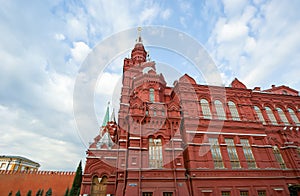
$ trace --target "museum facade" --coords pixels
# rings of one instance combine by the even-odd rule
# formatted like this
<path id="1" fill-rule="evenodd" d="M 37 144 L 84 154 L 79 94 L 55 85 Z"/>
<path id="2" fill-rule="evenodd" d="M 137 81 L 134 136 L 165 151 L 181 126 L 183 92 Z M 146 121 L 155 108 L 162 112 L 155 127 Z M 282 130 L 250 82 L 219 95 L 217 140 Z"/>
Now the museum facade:
<path id="1" fill-rule="evenodd" d="M 117 123 L 113 116 L 109 118 L 108 108 L 103 124 L 93 142 L 88 149 L 81 190 L 82 195 L 100 196 L 105 195 L 130 195 L 155 196 L 197 195 L 210 196 L 216 195 L 229 196 L 236 196 L 295 195 L 299 194 L 300 180 L 300 135 L 299 131 L 300 123 L 300 98 L 297 90 L 284 86 L 273 86 L 269 89 L 263 90 L 258 87 L 249 90 L 239 79 L 234 79 L 229 87 L 197 84 L 193 78 L 186 74 L 175 81 L 172 87 L 168 86 L 163 75 L 156 72 L 156 63 L 147 59 L 147 54 L 140 36 L 131 52 L 131 57 L 124 59 L 120 105 Z"/>

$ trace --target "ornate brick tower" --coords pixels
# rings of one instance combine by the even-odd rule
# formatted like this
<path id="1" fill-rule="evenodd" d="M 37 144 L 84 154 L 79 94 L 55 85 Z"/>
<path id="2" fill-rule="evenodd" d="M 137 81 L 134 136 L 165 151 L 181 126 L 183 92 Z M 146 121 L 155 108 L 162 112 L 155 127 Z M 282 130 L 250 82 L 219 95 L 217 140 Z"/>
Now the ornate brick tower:
<path id="1" fill-rule="evenodd" d="M 300 98 L 297 91 L 286 86 L 272 87 L 272 89 L 262 90 L 258 87 L 249 90 L 243 83 L 235 78 L 230 87 L 222 87 L 197 84 L 194 79 L 186 74 L 174 82 L 174 87 L 167 86 L 163 75 L 156 72 L 156 65 L 154 61 L 149 61 L 140 34 L 130 56 L 124 59 L 120 109 L 118 113 L 118 123 L 115 122 L 114 114 L 109 119 L 109 109 L 107 109 L 103 124 L 88 150 L 81 191 L 82 195 L 100 196 L 105 195 L 141 195 L 145 196 L 160 195 L 166 196 L 179 195 L 201 195 L 205 196 L 220 195 L 260 195 L 298 195 L 300 186 L 300 136 L 299 132 L 300 124 L 299 118 Z"/>

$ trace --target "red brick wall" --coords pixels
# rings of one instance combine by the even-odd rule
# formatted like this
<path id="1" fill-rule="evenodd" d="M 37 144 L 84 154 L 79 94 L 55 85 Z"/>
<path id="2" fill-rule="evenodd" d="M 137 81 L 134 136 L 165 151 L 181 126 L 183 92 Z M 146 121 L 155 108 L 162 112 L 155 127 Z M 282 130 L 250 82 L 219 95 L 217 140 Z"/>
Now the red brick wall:
<path id="1" fill-rule="evenodd" d="M 50 187 L 52 190 L 52 195 L 57 196 L 63 195 L 68 187 L 71 188 L 75 174 L 75 172 L 64 172 L 48 171 L 26 172 L 4 171 L 0 171 L 0 196 L 7 196 L 10 191 L 13 191 L 13 196 L 19 190 L 21 191 L 21 195 L 26 195 L 29 189 L 34 196 L 39 189 L 43 189 L 45 193 Z"/>

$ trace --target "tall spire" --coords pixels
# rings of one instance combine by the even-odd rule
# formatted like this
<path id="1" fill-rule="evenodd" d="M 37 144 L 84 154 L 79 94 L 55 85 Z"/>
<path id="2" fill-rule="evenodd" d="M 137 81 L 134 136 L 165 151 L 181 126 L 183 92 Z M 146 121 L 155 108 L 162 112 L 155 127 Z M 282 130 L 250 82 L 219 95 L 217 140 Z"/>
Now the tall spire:
<path id="1" fill-rule="evenodd" d="M 108 102 L 108 107 L 107 105 L 106 113 L 103 120 L 102 127 L 105 127 L 109 121 L 109 106 L 110 102 Z"/>
<path id="2" fill-rule="evenodd" d="M 142 29 L 141 27 L 138 27 L 137 31 L 138 29 L 138 36 L 137 43 L 142 43 L 141 33 Z"/>

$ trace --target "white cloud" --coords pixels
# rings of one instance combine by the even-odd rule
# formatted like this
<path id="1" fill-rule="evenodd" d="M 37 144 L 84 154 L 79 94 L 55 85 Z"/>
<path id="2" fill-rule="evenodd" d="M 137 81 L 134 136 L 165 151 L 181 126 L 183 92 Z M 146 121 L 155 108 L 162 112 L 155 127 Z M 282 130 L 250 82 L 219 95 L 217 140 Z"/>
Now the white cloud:
<path id="1" fill-rule="evenodd" d="M 248 28 L 245 24 L 237 22 L 233 22 L 233 23 L 224 24 L 221 28 L 219 32 L 218 31 L 217 40 L 218 43 L 222 42 L 231 41 L 235 41 L 237 38 L 238 40 L 242 37 L 243 39 L 248 33 Z"/>
<path id="2" fill-rule="evenodd" d="M 248 1 L 246 0 L 223 0 L 224 10 L 225 14 L 229 17 L 233 17 L 238 16 L 242 13 L 245 6 L 247 5 Z"/>
<path id="3" fill-rule="evenodd" d="M 295 75 L 294 72 L 300 74 L 300 70 L 295 67 L 300 61 L 295 58 L 295 54 L 300 52 L 300 43 L 299 34 L 296 29 L 300 26 L 300 16 L 293 11 L 299 2 L 295 1 L 288 3 L 275 0 L 264 3 L 259 7 L 255 7 L 242 1 L 236 4 L 231 4 L 228 0 L 224 1 L 225 16 L 219 18 L 217 23 L 209 40 L 210 46 L 215 58 L 219 64 L 223 64 L 222 69 L 223 72 L 230 73 L 234 77 L 238 77 L 249 86 L 268 86 L 276 81 L 280 84 L 293 85 L 300 85 L 297 79 L 293 81 L 289 78 L 284 76 L 291 75 Z M 285 74 L 281 73 L 284 69 Z M 289 80 L 289 84 L 285 83 Z"/>
<path id="4" fill-rule="evenodd" d="M 85 43 L 80 41 L 81 42 L 73 42 L 73 48 L 71 49 L 71 53 L 72 57 L 77 63 L 81 64 L 91 50 L 89 46 Z"/>
<path id="5" fill-rule="evenodd" d="M 172 13 L 172 10 L 171 9 L 167 9 L 161 12 L 161 17 L 165 20 L 169 19 Z"/>
<path id="6" fill-rule="evenodd" d="M 143 10 L 140 17 L 140 22 L 143 23 L 151 23 L 158 15 L 160 11 L 159 7 L 155 5 L 152 7 L 148 7 Z"/>
<path id="7" fill-rule="evenodd" d="M 61 41 L 66 39 L 65 35 L 64 35 L 60 33 L 57 33 L 54 35 L 55 39 L 56 39 L 60 41 Z"/>
<path id="8" fill-rule="evenodd" d="M 99 94 L 110 95 L 112 95 L 115 89 L 115 88 L 119 88 L 117 86 L 118 82 L 121 78 L 121 75 L 109 73 L 110 72 L 104 72 L 98 79 L 96 92 Z"/>

